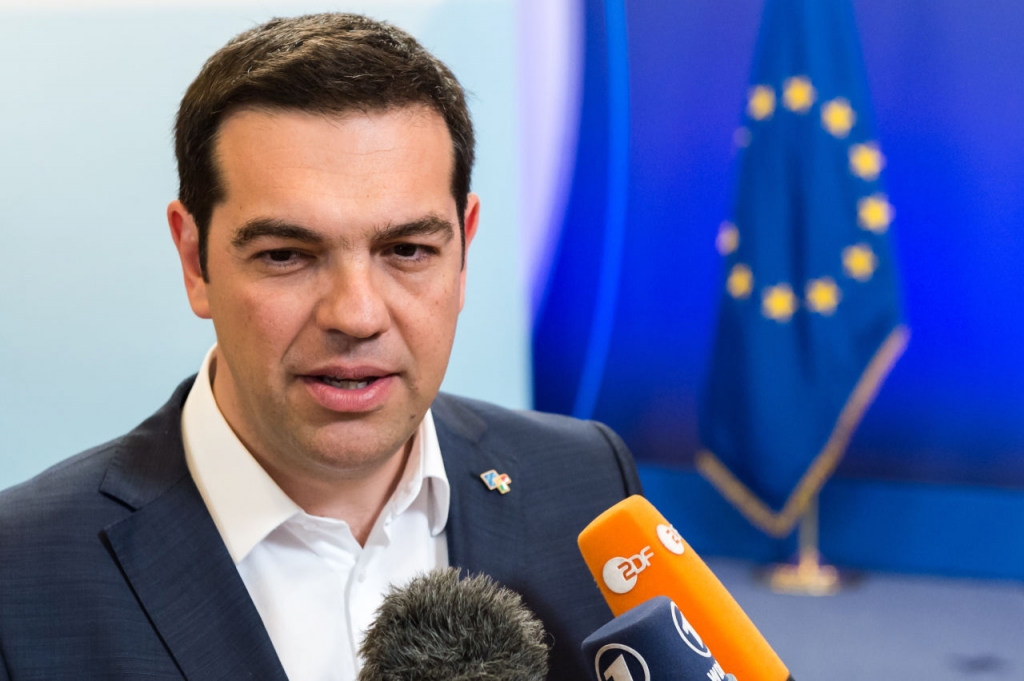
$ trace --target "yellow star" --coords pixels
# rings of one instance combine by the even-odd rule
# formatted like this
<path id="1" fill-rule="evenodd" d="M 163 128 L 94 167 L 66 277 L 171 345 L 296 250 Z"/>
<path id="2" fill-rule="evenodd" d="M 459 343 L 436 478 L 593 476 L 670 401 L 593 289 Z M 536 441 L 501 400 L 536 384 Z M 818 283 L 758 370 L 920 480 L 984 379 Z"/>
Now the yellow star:
<path id="1" fill-rule="evenodd" d="M 839 97 L 827 102 L 822 106 L 821 115 L 822 125 L 830 134 L 837 138 L 846 138 L 856 120 L 856 116 L 847 99 Z"/>
<path id="2" fill-rule="evenodd" d="M 739 299 L 744 299 L 748 298 L 753 288 L 753 276 L 749 267 L 743 264 L 736 264 L 731 270 L 726 283 L 727 292 L 734 298 Z"/>
<path id="3" fill-rule="evenodd" d="M 851 172 L 864 180 L 872 181 L 876 179 L 885 165 L 885 158 L 879 149 L 877 143 L 870 142 L 863 144 L 855 144 L 849 148 L 849 161 Z"/>
<path id="4" fill-rule="evenodd" d="M 894 216 L 894 211 L 885 194 L 876 193 L 858 201 L 858 222 L 862 228 L 878 234 L 884 233 L 889 226 Z"/>
<path id="5" fill-rule="evenodd" d="M 808 78 L 804 76 L 796 76 L 788 79 L 784 82 L 783 93 L 783 103 L 785 107 L 791 111 L 802 114 L 807 112 L 813 104 L 816 99 L 817 94 L 815 89 Z"/>
<path id="6" fill-rule="evenodd" d="M 739 231 L 733 223 L 726 221 L 721 223 L 716 239 L 716 248 L 723 257 L 732 253 L 738 248 L 740 238 Z"/>
<path id="7" fill-rule="evenodd" d="M 762 315 L 783 324 L 790 321 L 798 306 L 797 299 L 788 283 L 765 288 L 762 295 Z"/>
<path id="8" fill-rule="evenodd" d="M 868 244 L 863 243 L 845 248 L 842 252 L 842 262 L 846 274 L 852 278 L 862 282 L 870 280 L 878 265 L 878 259 Z"/>
<path id="9" fill-rule="evenodd" d="M 831 277 L 823 277 L 819 279 L 813 279 L 807 282 L 805 295 L 807 307 L 812 311 L 827 316 L 833 315 L 840 301 L 842 296 L 839 288 Z"/>
<path id="10" fill-rule="evenodd" d="M 752 88 L 749 92 L 747 109 L 750 117 L 756 120 L 764 120 L 771 117 L 775 108 L 775 95 L 774 91 L 770 86 L 764 85 L 759 85 Z"/>

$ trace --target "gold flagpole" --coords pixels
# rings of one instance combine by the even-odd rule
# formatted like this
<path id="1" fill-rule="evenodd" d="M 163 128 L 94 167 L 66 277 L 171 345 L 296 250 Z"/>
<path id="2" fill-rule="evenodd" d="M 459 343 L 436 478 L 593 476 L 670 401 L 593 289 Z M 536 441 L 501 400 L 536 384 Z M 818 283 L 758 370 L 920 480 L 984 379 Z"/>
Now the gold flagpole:
<path id="1" fill-rule="evenodd" d="M 774 592 L 795 595 L 823 596 L 837 594 L 841 587 L 838 570 L 834 566 L 823 564 L 818 546 L 818 496 L 814 494 L 801 518 L 799 528 L 799 544 L 797 564 L 779 564 L 770 569 L 767 576 L 768 585 Z"/>

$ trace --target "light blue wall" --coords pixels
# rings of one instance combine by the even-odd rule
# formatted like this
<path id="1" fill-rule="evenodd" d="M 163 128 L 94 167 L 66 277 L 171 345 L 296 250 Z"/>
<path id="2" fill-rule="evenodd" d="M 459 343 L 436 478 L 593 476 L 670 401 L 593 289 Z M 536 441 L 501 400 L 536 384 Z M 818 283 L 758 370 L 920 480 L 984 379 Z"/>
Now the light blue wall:
<path id="1" fill-rule="evenodd" d="M 125 432 L 162 404 L 179 381 L 196 370 L 214 335 L 210 323 L 193 318 L 186 301 L 177 262 L 164 220 L 165 205 L 175 196 L 176 182 L 170 131 L 178 100 L 206 57 L 234 34 L 270 17 L 323 9 L 323 5 L 267 4 L 213 8 L 106 7 L 98 9 L 19 11 L 0 7 L 0 231 L 4 266 L 0 267 L 0 488 L 24 479 L 64 457 Z M 482 196 L 482 224 L 470 255 L 468 295 L 444 389 L 520 408 L 530 401 L 526 307 L 516 260 L 515 12 L 512 0 L 429 2 L 342 3 L 331 8 L 366 12 L 405 27 L 448 64 L 471 93 L 471 106 L 478 131 L 479 153 L 473 188 Z"/>

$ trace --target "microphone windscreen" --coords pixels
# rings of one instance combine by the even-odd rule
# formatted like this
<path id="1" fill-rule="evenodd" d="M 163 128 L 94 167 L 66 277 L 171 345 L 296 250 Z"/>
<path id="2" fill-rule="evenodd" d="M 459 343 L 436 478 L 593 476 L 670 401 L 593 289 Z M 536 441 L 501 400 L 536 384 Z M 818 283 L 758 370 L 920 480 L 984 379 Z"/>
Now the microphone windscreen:
<path id="1" fill-rule="evenodd" d="M 618 615 L 656 596 L 666 596 L 676 603 L 710 648 L 723 668 L 742 681 L 786 681 L 790 676 L 788 670 L 739 605 L 708 567 L 650 502 L 637 494 L 620 502 L 597 517 L 579 536 L 579 546 L 585 560 L 613 613 Z"/>
<path id="2" fill-rule="evenodd" d="M 725 681 L 728 677 L 709 649 L 672 600 L 664 596 L 658 596 L 623 613 L 585 639 L 581 647 L 586 658 L 594 661 L 595 681 L 610 681 L 670 679 L 674 681 Z"/>
<path id="3" fill-rule="evenodd" d="M 402 588 L 392 588 L 378 610 L 360 648 L 363 664 L 358 681 L 544 681 L 548 670 L 548 649 L 544 627 L 523 603 L 520 596 L 483 575 L 460 579 L 458 569 L 448 568 L 419 576 Z"/>

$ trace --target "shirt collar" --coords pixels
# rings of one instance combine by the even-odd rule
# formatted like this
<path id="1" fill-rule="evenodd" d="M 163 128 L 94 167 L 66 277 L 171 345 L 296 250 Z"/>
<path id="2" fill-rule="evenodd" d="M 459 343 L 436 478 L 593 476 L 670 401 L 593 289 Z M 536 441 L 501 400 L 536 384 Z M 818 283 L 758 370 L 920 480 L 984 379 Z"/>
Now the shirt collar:
<path id="1" fill-rule="evenodd" d="M 214 397 L 210 380 L 210 369 L 216 350 L 215 344 L 207 354 L 183 408 L 181 424 L 187 466 L 234 562 L 238 564 L 268 535 L 289 519 L 305 513 L 273 480 L 240 441 L 223 416 Z M 402 514 L 425 488 L 428 495 L 429 527 L 433 537 L 443 531 L 447 521 L 450 502 L 450 489 L 431 413 L 428 409 L 414 437 L 413 448 L 400 483 L 388 504 L 392 517 Z"/>
<path id="2" fill-rule="evenodd" d="M 431 535 L 436 536 L 443 531 L 447 521 L 450 499 L 450 486 L 447 478 L 431 411 L 428 409 L 414 437 L 412 449 L 400 482 L 395 491 L 389 504 L 391 508 L 384 511 L 394 517 L 404 513 L 418 496 L 422 493 L 425 485 L 428 496 L 428 519 Z"/>

